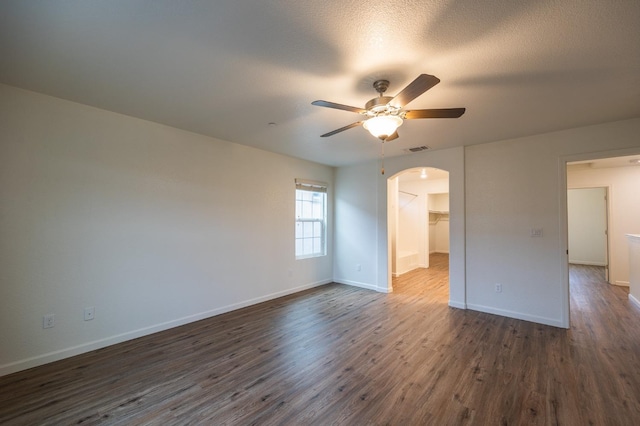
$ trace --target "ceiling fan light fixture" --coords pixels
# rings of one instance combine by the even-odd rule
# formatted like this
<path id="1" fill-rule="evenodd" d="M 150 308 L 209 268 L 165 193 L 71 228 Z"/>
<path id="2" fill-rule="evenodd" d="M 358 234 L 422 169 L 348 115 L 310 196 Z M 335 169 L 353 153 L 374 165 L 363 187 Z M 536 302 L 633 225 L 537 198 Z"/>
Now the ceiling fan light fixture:
<path id="1" fill-rule="evenodd" d="M 403 120 L 443 118 L 458 118 L 464 114 L 466 108 L 452 108 L 403 110 L 406 105 L 441 81 L 436 77 L 428 74 L 421 74 L 395 96 L 383 96 L 389 85 L 389 80 L 376 80 L 373 85 L 379 96 L 368 101 L 364 108 L 360 108 L 321 100 L 313 101 L 311 105 L 347 111 L 358 114 L 367 118 L 321 135 L 321 137 L 328 137 L 355 127 L 363 126 L 375 137 L 387 142 L 393 141 L 399 137 L 396 129 L 403 124 Z"/>
<path id="2" fill-rule="evenodd" d="M 400 117 L 392 115 L 378 115 L 367 120 L 363 123 L 363 127 L 371 133 L 375 137 L 384 140 L 395 132 L 398 127 L 402 125 L 403 121 Z"/>

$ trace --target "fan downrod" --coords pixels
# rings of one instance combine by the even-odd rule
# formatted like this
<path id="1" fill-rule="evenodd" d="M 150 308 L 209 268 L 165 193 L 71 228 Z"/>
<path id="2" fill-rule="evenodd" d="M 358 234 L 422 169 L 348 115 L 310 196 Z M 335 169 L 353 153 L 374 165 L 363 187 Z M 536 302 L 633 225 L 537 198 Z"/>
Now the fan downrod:
<path id="1" fill-rule="evenodd" d="M 390 84 L 388 80 L 381 79 L 383 80 L 376 80 L 373 84 L 374 89 L 381 95 L 379 96 L 383 96 L 383 94 L 388 88 Z"/>
<path id="2" fill-rule="evenodd" d="M 386 110 L 387 108 L 386 106 L 393 98 L 389 96 L 384 96 L 384 94 L 388 88 L 390 84 L 388 80 L 382 79 L 380 80 L 376 80 L 373 84 L 374 89 L 379 93 L 379 96 L 372 99 L 366 103 L 365 108 L 366 110 L 377 114 Z"/>

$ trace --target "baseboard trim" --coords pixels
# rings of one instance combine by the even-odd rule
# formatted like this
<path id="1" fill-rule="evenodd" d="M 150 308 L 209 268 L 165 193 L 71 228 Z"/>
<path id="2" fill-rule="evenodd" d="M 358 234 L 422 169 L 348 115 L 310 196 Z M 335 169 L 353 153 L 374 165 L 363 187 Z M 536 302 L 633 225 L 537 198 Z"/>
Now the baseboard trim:
<path id="1" fill-rule="evenodd" d="M 405 270 L 399 273 L 398 272 L 392 273 L 392 277 L 397 278 L 403 275 L 413 271 L 422 267 L 419 266 L 417 266 L 411 269 Z"/>
<path id="2" fill-rule="evenodd" d="M 565 325 L 561 320 L 543 317 L 507 310 L 475 304 L 467 304 L 467 308 L 471 310 L 492 314 L 516 319 L 552 326 L 562 328 L 568 328 L 568 324 Z"/>
<path id="3" fill-rule="evenodd" d="M 387 293 L 392 292 L 387 288 L 380 288 L 372 284 L 343 279 L 335 278 L 334 282 L 341 284 L 353 286 L 378 292 Z"/>
<path id="4" fill-rule="evenodd" d="M 0 376 L 6 375 L 64 359 L 109 346 L 152 334 L 197 321 L 205 319 L 253 305 L 285 296 L 333 282 L 333 280 L 329 279 L 315 282 L 251 299 L 214 309 L 153 325 L 81 344 L 12 362 L 0 366 Z"/>
<path id="5" fill-rule="evenodd" d="M 582 260 L 569 260 L 568 263 L 571 264 L 589 266 L 595 266 L 604 267 L 608 265 L 604 262 L 580 261 Z"/>
<path id="6" fill-rule="evenodd" d="M 630 282 L 626 281 L 614 281 L 612 284 L 612 285 L 624 287 L 628 287 L 630 286 Z"/>
<path id="7" fill-rule="evenodd" d="M 448 306 L 459 309 L 467 309 L 467 305 L 466 303 L 457 301 L 449 300 L 448 305 Z"/>
<path id="8" fill-rule="evenodd" d="M 636 307 L 640 309 L 640 300 L 635 297 L 631 294 L 629 294 L 628 297 L 631 303 L 635 305 Z"/>

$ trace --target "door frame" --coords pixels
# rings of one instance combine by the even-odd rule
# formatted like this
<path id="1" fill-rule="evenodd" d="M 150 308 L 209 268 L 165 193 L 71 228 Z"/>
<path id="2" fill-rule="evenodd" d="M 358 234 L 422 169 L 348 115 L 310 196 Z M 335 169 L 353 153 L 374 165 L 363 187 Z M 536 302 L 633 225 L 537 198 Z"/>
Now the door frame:
<path id="1" fill-rule="evenodd" d="M 559 242 L 560 252 L 559 263 L 562 273 L 562 307 L 561 320 L 564 328 L 570 329 L 570 297 L 569 274 L 568 251 L 568 228 L 567 205 L 567 163 L 577 161 L 584 161 L 626 156 L 640 154 L 640 147 L 602 151 L 560 156 L 558 159 L 558 179 L 559 183 L 558 190 L 559 207 L 558 211 L 559 215 Z M 611 197 L 609 197 L 609 202 L 611 201 Z"/>

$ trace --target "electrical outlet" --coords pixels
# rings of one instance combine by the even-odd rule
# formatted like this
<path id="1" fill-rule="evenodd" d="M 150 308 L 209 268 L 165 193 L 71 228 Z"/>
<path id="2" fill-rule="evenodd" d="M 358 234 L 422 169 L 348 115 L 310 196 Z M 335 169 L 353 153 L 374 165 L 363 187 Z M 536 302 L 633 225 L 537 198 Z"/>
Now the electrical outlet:
<path id="1" fill-rule="evenodd" d="M 86 307 L 84 310 L 84 320 L 86 321 L 93 320 L 95 316 L 95 308 L 93 307 Z"/>
<path id="2" fill-rule="evenodd" d="M 356 267 L 356 269 L 359 273 L 361 270 L 361 264 L 357 264 Z"/>
<path id="3" fill-rule="evenodd" d="M 43 316 L 43 328 L 53 328 L 55 324 L 55 319 L 54 314 L 48 314 Z"/>
<path id="4" fill-rule="evenodd" d="M 502 291 L 502 284 L 496 283 L 495 286 L 495 292 L 497 293 L 501 293 Z"/>

